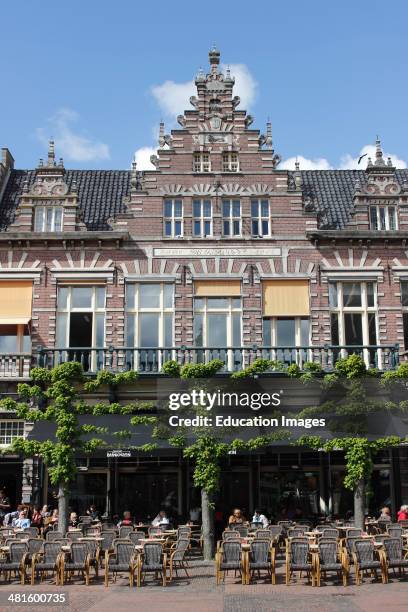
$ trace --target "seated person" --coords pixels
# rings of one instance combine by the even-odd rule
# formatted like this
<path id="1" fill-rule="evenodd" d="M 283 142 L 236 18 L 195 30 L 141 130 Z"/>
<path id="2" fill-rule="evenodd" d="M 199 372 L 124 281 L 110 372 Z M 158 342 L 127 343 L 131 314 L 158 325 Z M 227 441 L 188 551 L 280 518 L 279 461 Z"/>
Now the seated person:
<path id="1" fill-rule="evenodd" d="M 269 522 L 265 515 L 261 513 L 260 512 L 259 510 L 255 509 L 254 514 L 252 518 L 252 523 L 259 523 L 261 524 L 264 529 L 268 526 Z"/>
<path id="2" fill-rule="evenodd" d="M 228 524 L 231 525 L 245 524 L 247 522 L 246 518 L 242 515 L 242 513 L 240 509 L 237 508 L 233 510 L 233 514 L 229 517 Z"/>
<path id="3" fill-rule="evenodd" d="M 398 522 L 406 520 L 408 520 L 408 505 L 401 505 L 400 509 L 397 514 L 397 520 Z"/>
<path id="4" fill-rule="evenodd" d="M 39 528 L 42 527 L 43 523 L 43 518 L 38 505 L 34 505 L 31 518 L 31 526 L 34 526 Z"/>
<path id="5" fill-rule="evenodd" d="M 13 518 L 12 526 L 16 528 L 23 528 L 30 527 L 30 520 L 28 517 L 28 513 L 26 509 L 20 511 L 18 518 L 14 519 Z"/>
<path id="6" fill-rule="evenodd" d="M 157 526 L 167 525 L 169 524 L 169 520 L 164 510 L 160 510 L 160 511 L 157 516 L 153 519 L 152 524 L 152 526 L 159 527 Z"/>
<path id="7" fill-rule="evenodd" d="M 131 513 L 130 511 L 124 511 L 123 514 L 123 518 L 118 524 L 119 527 L 124 526 L 133 526 L 133 523 Z"/>
<path id="8" fill-rule="evenodd" d="M 78 522 L 79 524 L 77 513 L 75 512 L 71 512 L 70 515 L 68 523 L 68 528 L 74 528 L 74 529 L 78 527 Z"/>
<path id="9" fill-rule="evenodd" d="M 92 520 L 96 521 L 99 520 L 99 513 L 97 510 L 95 505 L 93 503 L 86 512 L 86 514 L 92 518 Z"/>
<path id="10" fill-rule="evenodd" d="M 381 510 L 380 517 L 379 515 L 378 521 L 383 522 L 390 522 L 391 520 L 391 515 L 390 508 L 386 507 L 382 507 Z"/>
<path id="11" fill-rule="evenodd" d="M 9 512 L 4 516 L 3 525 L 3 526 L 7 527 L 8 526 L 12 526 L 13 520 L 17 519 L 19 516 L 20 512 L 24 509 L 22 505 L 17 505 L 17 510 L 10 512 Z"/>

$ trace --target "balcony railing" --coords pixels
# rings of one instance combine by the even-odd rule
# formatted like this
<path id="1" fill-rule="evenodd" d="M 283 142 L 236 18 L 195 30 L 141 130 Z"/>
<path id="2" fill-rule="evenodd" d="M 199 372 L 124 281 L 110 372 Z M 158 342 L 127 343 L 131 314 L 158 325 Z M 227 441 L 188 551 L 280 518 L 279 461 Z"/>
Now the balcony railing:
<path id="1" fill-rule="evenodd" d="M 38 348 L 37 355 L 32 357 L 34 365 L 50 368 L 68 361 L 76 361 L 81 363 L 85 372 L 93 373 L 103 369 L 107 369 L 118 372 L 122 371 L 135 370 L 141 373 L 155 374 L 160 372 L 164 363 L 169 360 L 174 360 L 183 365 L 193 363 L 207 363 L 213 359 L 219 359 L 225 363 L 225 371 L 238 371 L 250 365 L 258 358 L 263 358 L 280 361 L 286 365 L 297 364 L 301 369 L 307 361 L 317 363 L 327 372 L 333 369 L 337 360 L 352 354 L 360 354 L 368 367 L 383 370 L 395 369 L 399 361 L 399 345 L 351 346 L 334 346 L 330 345 L 293 347 L 279 347 L 251 345 L 235 347 L 193 347 L 189 346 L 169 347 L 152 347 L 136 348 L 132 347 L 84 348 Z"/>

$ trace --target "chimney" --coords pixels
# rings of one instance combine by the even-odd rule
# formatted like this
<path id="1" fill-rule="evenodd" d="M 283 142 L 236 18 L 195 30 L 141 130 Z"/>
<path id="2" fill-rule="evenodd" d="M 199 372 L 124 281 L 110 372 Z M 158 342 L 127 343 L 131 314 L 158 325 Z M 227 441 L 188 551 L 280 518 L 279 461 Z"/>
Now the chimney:
<path id="1" fill-rule="evenodd" d="M 7 148 L 1 148 L 0 171 L 0 202 L 7 184 L 8 179 L 12 170 L 14 167 L 14 159 L 10 152 Z"/>

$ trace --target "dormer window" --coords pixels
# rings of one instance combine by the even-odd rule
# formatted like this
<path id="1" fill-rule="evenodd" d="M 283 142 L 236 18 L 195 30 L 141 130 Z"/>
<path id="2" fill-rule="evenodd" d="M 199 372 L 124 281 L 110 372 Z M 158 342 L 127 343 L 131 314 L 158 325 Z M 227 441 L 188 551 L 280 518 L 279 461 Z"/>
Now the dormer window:
<path id="1" fill-rule="evenodd" d="M 211 166 L 210 157 L 209 153 L 204 153 L 200 152 L 194 154 L 193 163 L 193 171 L 201 173 L 207 173 L 211 171 Z"/>
<path id="2" fill-rule="evenodd" d="M 35 232 L 61 232 L 62 230 L 63 211 L 62 207 L 56 206 L 35 206 L 34 229 Z"/>
<path id="3" fill-rule="evenodd" d="M 397 229 L 397 212 L 395 206 L 379 205 L 370 205 L 370 227 L 372 230 L 383 231 L 391 231 Z"/>
<path id="4" fill-rule="evenodd" d="M 227 152 L 223 153 L 222 164 L 222 172 L 239 172 L 239 163 L 238 154 L 233 152 Z"/>

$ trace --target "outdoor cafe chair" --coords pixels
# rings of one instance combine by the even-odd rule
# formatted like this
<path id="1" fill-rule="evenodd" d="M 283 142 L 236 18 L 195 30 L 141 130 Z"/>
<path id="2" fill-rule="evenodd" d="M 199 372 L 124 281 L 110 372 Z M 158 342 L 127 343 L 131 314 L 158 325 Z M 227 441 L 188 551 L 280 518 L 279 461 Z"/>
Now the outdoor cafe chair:
<path id="1" fill-rule="evenodd" d="M 72 541 L 76 541 L 79 539 L 84 537 L 84 533 L 83 535 L 82 531 L 67 531 L 65 537 L 72 542 Z"/>
<path id="2" fill-rule="evenodd" d="M 387 529 L 387 532 L 390 537 L 395 538 L 401 538 L 403 534 L 403 528 L 399 525 L 389 525 Z"/>
<path id="3" fill-rule="evenodd" d="M 246 563 L 246 584 L 249 584 L 256 571 L 259 578 L 261 570 L 266 570 L 270 576 L 272 585 L 276 583 L 275 568 L 275 550 L 267 540 L 254 540 L 251 544 Z"/>
<path id="4" fill-rule="evenodd" d="M 287 532 L 287 537 L 290 538 L 302 536 L 304 536 L 305 530 L 304 528 L 292 527 L 294 528 L 289 528 Z"/>
<path id="5" fill-rule="evenodd" d="M 64 585 L 64 581 L 66 574 L 70 578 L 74 573 L 76 571 L 80 572 L 84 578 L 86 586 L 89 585 L 90 561 L 90 554 L 88 544 L 85 542 L 72 542 L 69 552 L 63 552 L 61 557 L 60 566 L 60 573 L 61 585 Z"/>
<path id="6" fill-rule="evenodd" d="M 162 578 L 162 585 L 166 587 L 166 572 L 167 556 L 161 544 L 157 542 L 146 542 L 144 545 L 143 550 L 139 556 L 137 562 L 137 586 L 140 587 L 142 579 L 146 573 L 150 573 L 152 572 L 157 576 L 160 574 Z"/>
<path id="7" fill-rule="evenodd" d="M 100 563 L 102 563 L 102 559 L 107 551 L 109 551 L 113 549 L 113 542 L 116 538 L 116 532 L 114 531 L 102 531 L 101 534 L 100 551 L 103 554 L 100 554 Z"/>
<path id="8" fill-rule="evenodd" d="M 182 568 L 185 572 L 187 577 L 189 578 L 187 567 L 186 555 L 189 548 L 190 543 L 188 538 L 179 538 L 176 543 L 172 545 L 170 552 L 169 561 L 169 580 L 171 583 L 173 576 L 173 569 L 177 576 L 177 570 Z"/>
<path id="9" fill-rule="evenodd" d="M 270 541 L 272 538 L 273 537 L 270 530 L 266 528 L 265 529 L 261 528 L 263 529 L 258 529 L 255 533 L 254 537 L 258 540 L 261 539 L 265 539 Z"/>
<path id="10" fill-rule="evenodd" d="M 248 535 L 248 529 L 246 526 L 242 525 L 235 525 L 234 527 L 233 525 L 233 530 L 237 531 L 239 533 L 240 537 L 247 537 Z"/>
<path id="11" fill-rule="evenodd" d="M 26 562 L 28 550 L 27 544 L 22 542 L 12 541 L 9 546 L 9 552 L 6 558 L 0 560 L 0 574 L 4 573 L 4 579 L 10 582 L 11 578 L 11 573 L 12 571 L 19 574 L 21 584 L 25 585 L 26 575 Z"/>
<path id="12" fill-rule="evenodd" d="M 239 571 L 241 576 L 242 584 L 246 584 L 246 575 L 245 558 L 243 554 L 240 542 L 236 541 L 227 540 L 223 542 L 221 547 L 216 554 L 216 584 L 219 586 L 222 574 L 224 582 L 225 580 L 225 573 L 231 570 Z"/>
<path id="13" fill-rule="evenodd" d="M 186 537 L 191 538 L 192 532 L 191 527 L 187 526 L 181 526 L 183 527 L 178 527 L 177 532 L 177 538 Z"/>
<path id="14" fill-rule="evenodd" d="M 32 558 L 31 571 L 31 585 L 34 585 L 36 575 L 40 574 L 42 580 L 44 573 L 48 574 L 48 572 L 55 573 L 55 582 L 57 586 L 59 584 L 60 562 L 62 553 L 61 546 L 58 542 L 45 541 L 41 552 L 35 553 Z"/>
<path id="15" fill-rule="evenodd" d="M 150 538 L 150 536 L 161 535 L 163 530 L 160 526 L 150 526 L 148 529 L 148 534 Z"/>
<path id="16" fill-rule="evenodd" d="M 14 534 L 16 540 L 27 540 L 30 536 L 30 534 L 23 532 L 22 532 L 19 531 Z"/>
<path id="17" fill-rule="evenodd" d="M 354 527 L 347 527 L 349 528 L 345 528 L 345 530 L 346 538 L 353 537 L 359 537 L 359 539 L 362 535 L 362 530 L 358 528 Z"/>
<path id="18" fill-rule="evenodd" d="M 389 570 L 392 569 L 395 576 L 395 571 L 398 567 L 400 578 L 403 572 L 405 575 L 405 569 L 408 568 L 408 561 L 407 554 L 403 547 L 401 538 L 397 537 L 398 538 L 389 537 L 383 541 L 384 550 L 379 553 L 383 555 L 383 559 L 385 574 L 385 580 L 388 584 L 389 576 Z"/>
<path id="19" fill-rule="evenodd" d="M 88 515 L 80 515 L 78 519 L 79 523 L 87 524 L 91 524 L 92 522 L 92 518 Z"/>
<path id="20" fill-rule="evenodd" d="M 361 585 L 364 571 L 369 571 L 377 577 L 377 570 L 381 571 L 382 582 L 386 583 L 386 573 L 384 561 L 384 557 L 379 551 L 377 552 L 371 539 L 356 539 L 353 545 L 353 557 L 355 569 L 355 577 L 356 585 Z"/>
<path id="21" fill-rule="evenodd" d="M 142 540 L 146 538 L 146 534 L 142 531 L 133 531 L 128 534 L 128 539 L 135 545 L 139 545 L 141 539 Z"/>
<path id="22" fill-rule="evenodd" d="M 119 538 L 125 538 L 133 531 L 133 527 L 131 526 L 121 526 L 119 529 Z"/>
<path id="23" fill-rule="evenodd" d="M 328 572 L 335 572 L 342 577 L 343 586 L 347 586 L 348 574 L 347 566 L 345 556 L 346 552 L 338 547 L 336 540 L 331 540 L 319 541 L 319 551 L 313 555 L 315 564 L 314 570 L 317 586 L 320 586 L 322 572 L 325 577 Z"/>
<path id="24" fill-rule="evenodd" d="M 101 532 L 100 528 L 95 526 L 89 527 L 85 526 L 87 527 L 84 527 L 83 533 L 85 537 L 99 536 Z"/>
<path id="25" fill-rule="evenodd" d="M 136 556 L 134 544 L 128 540 L 118 540 L 112 544 L 114 544 L 114 548 L 113 553 L 107 550 L 105 554 L 105 572 L 104 583 L 107 588 L 109 584 L 109 573 L 112 573 L 114 582 L 116 582 L 117 574 L 125 572 L 129 574 L 129 586 L 132 587 L 134 583 L 134 577 L 136 566 Z"/>
<path id="26" fill-rule="evenodd" d="M 299 538 L 288 542 L 286 551 L 285 574 L 285 582 L 288 587 L 290 581 L 294 572 L 300 572 L 300 576 L 304 570 L 307 574 L 308 580 L 311 581 L 313 587 L 315 583 L 315 577 L 314 568 L 310 556 L 309 543 L 305 540 Z"/>
<path id="27" fill-rule="evenodd" d="M 24 532 L 26 535 L 27 533 L 29 537 L 37 538 L 39 535 L 39 530 L 37 527 L 33 526 L 32 527 L 28 527 L 24 528 Z"/>
<path id="28" fill-rule="evenodd" d="M 235 539 L 240 538 L 240 535 L 238 531 L 236 530 L 231 530 L 227 529 L 223 531 L 222 535 L 222 539 L 224 540 L 231 539 Z"/>
<path id="29" fill-rule="evenodd" d="M 62 532 L 58 531 L 48 531 L 46 535 L 46 541 L 54 541 L 57 539 L 65 538 Z"/>
<path id="30" fill-rule="evenodd" d="M 339 536 L 339 531 L 335 528 L 326 527 L 321 530 L 321 538 L 336 538 L 336 540 Z"/>

